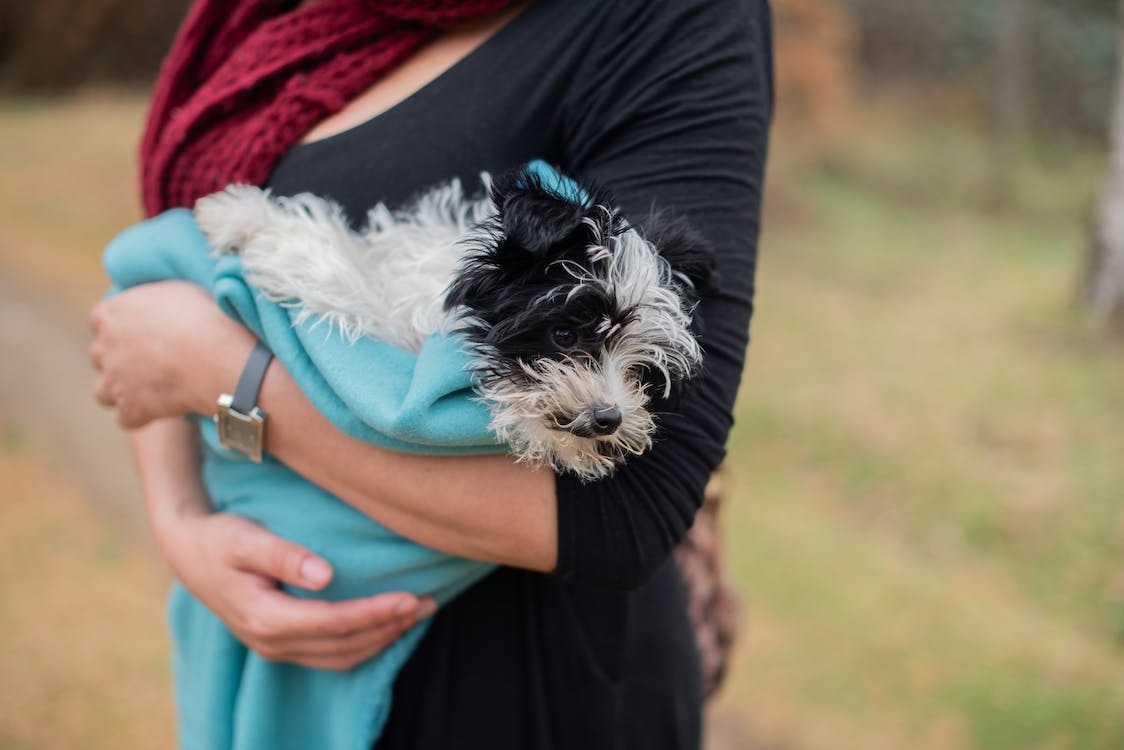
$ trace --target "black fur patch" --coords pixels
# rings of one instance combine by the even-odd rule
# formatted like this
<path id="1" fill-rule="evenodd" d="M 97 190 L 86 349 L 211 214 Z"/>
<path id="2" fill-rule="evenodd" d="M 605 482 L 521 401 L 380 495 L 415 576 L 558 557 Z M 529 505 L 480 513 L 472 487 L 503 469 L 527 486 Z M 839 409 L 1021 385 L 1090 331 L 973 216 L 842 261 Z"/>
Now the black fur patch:
<path id="1" fill-rule="evenodd" d="M 493 371 L 476 374 L 484 380 L 502 378 L 517 381 L 527 378 L 521 364 L 531 365 L 541 359 L 599 358 L 608 333 L 618 324 L 622 330 L 636 312 L 622 306 L 601 284 L 580 284 L 572 270 L 590 269 L 589 245 L 623 233 L 628 227 L 618 212 L 603 209 L 615 204 L 606 190 L 592 189 L 586 202 L 580 204 L 546 187 L 536 173 L 520 168 L 495 179 L 490 194 L 498 215 L 482 229 L 481 239 L 466 254 L 445 299 L 446 310 L 462 306 L 468 311 L 460 333 L 482 353 L 489 353 Z M 662 213 L 653 215 L 645 225 L 646 235 L 680 278 L 680 292 L 688 310 L 709 287 L 713 271 L 713 251 L 709 243 L 683 221 Z M 576 345 L 562 350 L 551 339 L 552 330 L 565 326 L 576 335 Z M 658 372 L 642 371 L 636 376 L 653 393 L 663 393 L 664 383 Z"/>

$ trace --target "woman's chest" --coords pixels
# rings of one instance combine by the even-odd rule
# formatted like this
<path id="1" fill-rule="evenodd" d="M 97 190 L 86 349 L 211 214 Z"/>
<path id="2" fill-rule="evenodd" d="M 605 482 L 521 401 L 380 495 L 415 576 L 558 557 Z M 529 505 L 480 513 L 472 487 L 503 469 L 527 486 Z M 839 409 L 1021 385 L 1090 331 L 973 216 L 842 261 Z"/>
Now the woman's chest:
<path id="1" fill-rule="evenodd" d="M 395 206 L 428 187 L 459 177 L 471 192 L 479 185 L 479 173 L 502 171 L 539 157 L 555 163 L 562 160 L 565 123 L 564 101 L 580 58 L 571 38 L 544 33 L 556 24 L 553 2 L 536 3 L 434 79 L 371 118 L 334 135 L 295 147 L 276 165 L 268 184 L 276 194 L 292 194 L 305 191 L 327 196 L 341 204 L 352 221 L 361 224 L 367 209 L 380 201 Z"/>

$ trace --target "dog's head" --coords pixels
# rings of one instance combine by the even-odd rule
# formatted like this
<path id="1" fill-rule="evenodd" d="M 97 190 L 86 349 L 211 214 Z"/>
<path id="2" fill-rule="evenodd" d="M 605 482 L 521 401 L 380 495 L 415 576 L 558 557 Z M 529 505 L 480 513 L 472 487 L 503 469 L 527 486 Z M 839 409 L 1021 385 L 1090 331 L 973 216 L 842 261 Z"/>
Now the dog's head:
<path id="1" fill-rule="evenodd" d="M 478 390 L 493 410 L 493 426 L 521 457 L 542 460 L 590 479 L 604 476 L 628 456 L 647 451 L 655 425 L 649 408 L 652 398 L 666 398 L 675 386 L 693 376 L 701 360 L 701 350 L 691 330 L 691 314 L 699 294 L 708 283 L 712 263 L 709 245 L 678 223 L 648 229 L 659 243 L 650 242 L 620 217 L 608 195 L 599 190 L 577 198 L 547 187 L 534 171 L 520 170 L 495 179 L 490 192 L 496 214 L 475 239 L 445 300 L 448 307 L 461 309 L 464 325 L 461 331 L 474 350 Z"/>

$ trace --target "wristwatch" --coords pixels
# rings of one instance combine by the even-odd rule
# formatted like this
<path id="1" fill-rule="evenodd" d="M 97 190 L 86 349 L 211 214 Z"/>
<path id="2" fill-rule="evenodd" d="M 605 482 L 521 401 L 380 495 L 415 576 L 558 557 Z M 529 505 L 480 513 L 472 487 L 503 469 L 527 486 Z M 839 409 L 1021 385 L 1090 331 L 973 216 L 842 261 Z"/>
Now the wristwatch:
<path id="1" fill-rule="evenodd" d="M 266 414 L 256 403 L 264 376 L 274 353 L 259 340 L 248 357 L 233 394 L 221 394 L 216 402 L 217 410 L 214 418 L 217 428 L 219 442 L 223 448 L 241 453 L 253 461 L 260 463 L 262 459 Z"/>

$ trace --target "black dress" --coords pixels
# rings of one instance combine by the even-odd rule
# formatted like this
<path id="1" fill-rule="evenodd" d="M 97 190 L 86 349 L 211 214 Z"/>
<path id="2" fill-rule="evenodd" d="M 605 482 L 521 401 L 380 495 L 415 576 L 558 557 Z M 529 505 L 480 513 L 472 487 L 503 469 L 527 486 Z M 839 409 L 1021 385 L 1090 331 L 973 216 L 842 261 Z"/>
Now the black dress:
<path id="1" fill-rule="evenodd" d="M 427 187 L 458 176 L 471 187 L 481 171 L 498 172 L 539 157 L 579 179 L 608 187 L 626 214 L 642 218 L 653 206 L 681 213 L 718 248 L 718 285 L 697 310 L 705 353 L 704 374 L 674 413 L 663 414 L 655 447 L 604 481 L 584 484 L 564 475 L 557 478 L 559 562 L 552 576 L 502 567 L 442 609 L 396 683 L 391 718 L 377 748 L 527 750 L 550 748 L 680 750 L 699 747 L 701 729 L 698 661 L 677 569 L 669 556 L 699 509 L 708 476 L 722 459 L 741 373 L 751 311 L 762 178 L 772 95 L 769 14 L 764 0 L 538 0 L 452 68 L 399 104 L 356 128 L 294 149 L 277 165 L 269 184 L 279 194 L 311 191 L 338 200 L 358 224 L 376 201 L 397 205 Z"/>

